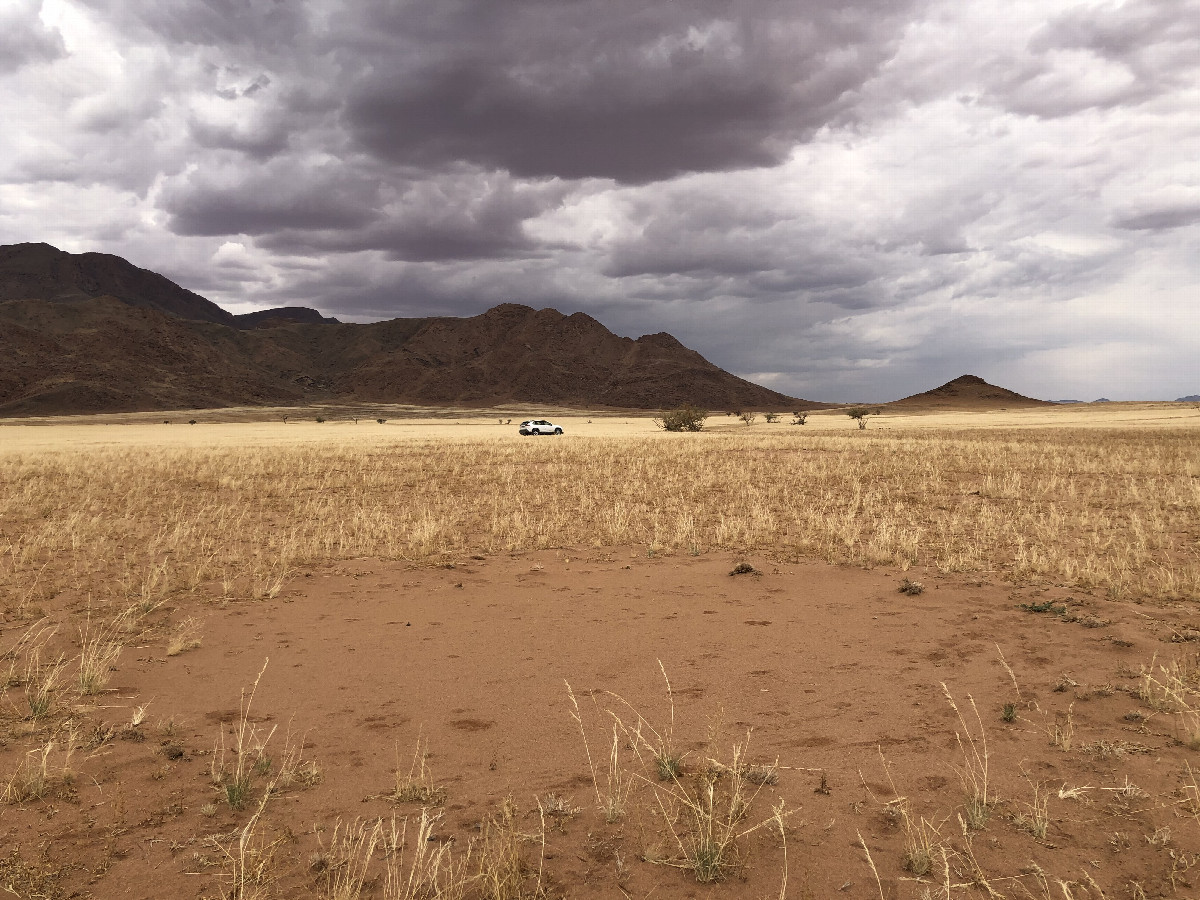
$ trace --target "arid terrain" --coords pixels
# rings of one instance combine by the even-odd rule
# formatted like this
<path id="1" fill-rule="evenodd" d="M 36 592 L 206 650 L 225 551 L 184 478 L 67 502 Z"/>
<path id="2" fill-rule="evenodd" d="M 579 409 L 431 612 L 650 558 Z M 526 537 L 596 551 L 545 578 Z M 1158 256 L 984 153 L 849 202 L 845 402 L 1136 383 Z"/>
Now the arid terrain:
<path id="1" fill-rule="evenodd" d="M 664 434 L 648 417 L 567 409 L 427 410 L 392 405 L 375 419 L 347 407 L 135 414 L 0 422 L 0 673 L 7 683 L 0 721 L 0 887 L 26 898 L 482 897 L 1109 898 L 1197 897 L 1200 871 L 1200 409 L 1177 403 L 966 410 L 882 408 L 861 431 L 842 411 L 815 411 L 803 426 L 714 415 L 700 434 Z M 548 416 L 567 430 L 560 438 L 519 438 L 514 423 L 531 415 Z"/>

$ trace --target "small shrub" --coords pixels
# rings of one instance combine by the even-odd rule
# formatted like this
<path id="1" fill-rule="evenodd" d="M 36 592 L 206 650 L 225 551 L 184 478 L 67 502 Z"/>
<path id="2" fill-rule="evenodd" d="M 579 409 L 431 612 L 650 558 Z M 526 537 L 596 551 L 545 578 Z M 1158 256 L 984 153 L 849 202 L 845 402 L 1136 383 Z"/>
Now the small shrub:
<path id="1" fill-rule="evenodd" d="M 769 412 L 764 414 L 764 417 L 767 423 L 774 423 L 778 421 L 779 417 L 778 413 Z"/>
<path id="2" fill-rule="evenodd" d="M 748 428 L 750 426 L 757 420 L 757 414 L 754 412 L 742 412 L 738 414 L 738 418 L 744 422 Z"/>
<path id="3" fill-rule="evenodd" d="M 1014 703 L 1007 703 L 1003 705 L 1002 714 L 1002 720 L 1008 724 L 1016 720 L 1016 707 Z"/>
<path id="4" fill-rule="evenodd" d="M 809 413 L 805 412 L 793 412 L 793 418 L 792 425 L 805 425 Z"/>
<path id="5" fill-rule="evenodd" d="M 193 419 L 189 420 L 189 425 L 193 425 L 197 424 L 197 420 Z"/>
<path id="6" fill-rule="evenodd" d="M 873 412 L 867 408 L 863 407 L 854 407 L 846 411 L 847 416 L 856 421 L 860 430 L 865 430 L 867 426 L 867 419 Z"/>
<path id="7" fill-rule="evenodd" d="M 317 417 L 316 418 L 316 422 L 319 423 L 323 423 L 326 421 L 325 418 L 319 416 Z"/>
<path id="8" fill-rule="evenodd" d="M 750 564 L 745 562 L 737 564 L 729 573 L 732 576 L 747 574 L 757 575 L 762 573 Z"/>
<path id="9" fill-rule="evenodd" d="M 1034 613 L 1041 613 L 1048 612 L 1055 615 L 1063 615 L 1066 611 L 1066 607 L 1055 605 L 1052 600 L 1047 600 L 1041 603 L 1033 602 L 1026 604 L 1019 604 L 1019 608 Z"/>
<path id="10" fill-rule="evenodd" d="M 906 595 L 915 596 L 922 594 L 925 588 L 922 583 L 905 578 L 899 587 L 898 592 Z"/>
<path id="11" fill-rule="evenodd" d="M 383 418 L 377 418 L 376 420 L 378 424 L 383 425 L 387 420 Z"/>
<path id="12" fill-rule="evenodd" d="M 662 412 L 660 416 L 654 420 L 656 425 L 664 430 L 674 432 L 697 432 L 702 430 L 705 420 L 709 414 L 707 410 L 702 410 L 687 403 L 675 409 Z"/>

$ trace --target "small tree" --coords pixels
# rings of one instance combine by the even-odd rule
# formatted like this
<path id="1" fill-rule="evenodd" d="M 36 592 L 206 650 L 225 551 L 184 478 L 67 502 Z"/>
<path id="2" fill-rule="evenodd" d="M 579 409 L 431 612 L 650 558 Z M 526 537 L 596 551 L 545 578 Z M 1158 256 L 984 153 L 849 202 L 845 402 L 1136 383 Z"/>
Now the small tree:
<path id="1" fill-rule="evenodd" d="M 848 410 L 846 414 L 857 422 L 860 430 L 865 430 L 867 426 L 867 417 L 874 412 L 864 407 L 856 407 Z"/>
<path id="2" fill-rule="evenodd" d="M 796 425 L 805 425 L 808 416 L 808 412 L 793 412 L 793 420 L 791 424 Z"/>
<path id="3" fill-rule="evenodd" d="M 377 423 L 381 425 L 385 423 L 387 419 L 381 418 L 377 418 Z"/>
<path id="4" fill-rule="evenodd" d="M 769 412 L 764 414 L 765 419 L 767 423 L 775 423 L 779 418 L 779 413 Z"/>
<path id="5" fill-rule="evenodd" d="M 702 430 L 705 420 L 709 414 L 707 410 L 702 410 L 687 403 L 675 409 L 663 412 L 653 420 L 657 426 L 667 431 L 678 432 L 688 431 L 695 432 Z"/>
<path id="6" fill-rule="evenodd" d="M 757 413 L 748 411 L 746 412 L 738 413 L 738 417 L 745 423 L 747 427 L 751 426 L 757 418 Z"/>

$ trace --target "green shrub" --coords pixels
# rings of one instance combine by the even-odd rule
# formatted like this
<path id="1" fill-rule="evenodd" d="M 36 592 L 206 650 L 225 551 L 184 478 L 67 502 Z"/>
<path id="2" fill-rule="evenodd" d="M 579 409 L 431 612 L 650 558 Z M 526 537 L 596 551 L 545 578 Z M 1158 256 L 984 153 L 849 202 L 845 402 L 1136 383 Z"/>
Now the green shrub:
<path id="1" fill-rule="evenodd" d="M 691 431 L 696 432 L 702 430 L 705 420 L 709 414 L 707 410 L 702 410 L 687 403 L 675 409 L 663 412 L 654 420 L 656 425 L 665 430 L 675 432 Z"/>

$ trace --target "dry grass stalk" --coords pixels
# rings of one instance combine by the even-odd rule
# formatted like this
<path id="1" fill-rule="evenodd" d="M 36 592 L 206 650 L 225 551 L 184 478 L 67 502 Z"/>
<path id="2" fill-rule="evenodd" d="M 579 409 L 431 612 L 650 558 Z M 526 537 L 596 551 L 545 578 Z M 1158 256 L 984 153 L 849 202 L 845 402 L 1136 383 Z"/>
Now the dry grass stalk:
<path id="1" fill-rule="evenodd" d="M 312 787 L 323 782 L 324 775 L 316 761 L 304 759 L 303 753 L 306 734 L 302 734 L 298 740 L 294 739 L 290 726 L 284 741 L 283 749 L 279 752 L 279 761 L 273 783 L 274 790 L 281 792 L 297 787 L 302 789 Z"/>
<path id="2" fill-rule="evenodd" d="M 1074 732 L 1073 707 L 1074 703 L 1072 702 L 1065 713 L 1055 715 L 1055 722 L 1050 737 L 1050 743 L 1065 752 L 1069 752 L 1073 745 Z"/>
<path id="3" fill-rule="evenodd" d="M 177 625 L 167 645 L 167 656 L 176 656 L 188 651 L 199 648 L 203 644 L 200 636 L 200 622 L 190 615 Z"/>
<path id="4" fill-rule="evenodd" d="M 0 790 L 0 802 L 7 804 L 18 804 L 42 798 L 57 785 L 70 784 L 74 779 L 71 762 L 78 733 L 69 729 L 62 740 L 51 739 L 42 746 L 27 752 L 16 769 L 7 779 Z"/>
<path id="5" fill-rule="evenodd" d="M 999 644 L 995 644 L 1002 665 L 1009 676 L 1014 688 L 1015 695 L 1018 702 L 1022 699 L 1019 685 L 1015 673 L 1005 658 Z"/>
<path id="6" fill-rule="evenodd" d="M 612 728 L 612 739 L 608 766 L 605 772 L 605 789 L 601 789 L 598 770 L 591 754 L 586 731 L 577 700 L 569 683 L 564 681 L 572 707 L 571 715 L 580 730 L 598 807 L 603 812 L 606 823 L 611 824 L 621 819 L 626 813 L 626 805 L 634 783 L 632 773 L 626 770 L 620 758 L 620 726 L 615 721 Z"/>
<path id="7" fill-rule="evenodd" d="M 95 625 L 89 612 L 84 626 L 80 628 L 80 639 L 81 645 L 78 680 L 80 692 L 85 696 L 99 693 L 108 682 L 111 670 L 122 649 L 120 636 L 130 621 L 133 611 L 131 607 L 118 614 L 106 625 Z"/>
<path id="8" fill-rule="evenodd" d="M 321 900 L 358 900 L 362 895 L 372 857 L 384 834 L 382 820 L 376 820 L 370 828 L 366 821 L 355 819 L 353 823 L 346 825 L 338 818 L 327 850 L 321 843 L 321 855 L 325 862 L 319 877 Z"/>
<path id="9" fill-rule="evenodd" d="M 24 678 L 26 699 L 29 710 L 29 717 L 34 720 L 47 716 L 52 710 L 55 694 L 64 678 L 67 664 L 65 655 L 60 654 L 54 662 L 43 665 L 41 661 L 41 646 L 33 646 L 28 655 Z"/>
<path id="10" fill-rule="evenodd" d="M 412 761 L 407 774 L 403 774 L 399 765 L 395 771 L 395 788 L 389 799 L 399 802 L 412 802 L 431 805 L 439 805 L 445 801 L 446 790 L 434 782 L 432 772 L 426 763 L 429 756 L 427 742 L 418 737 Z"/>
<path id="11" fill-rule="evenodd" d="M 242 689 L 239 707 L 239 715 L 234 732 L 234 742 L 232 748 L 226 748 L 223 725 L 219 732 L 210 771 L 213 783 L 222 787 L 229 806 L 235 809 L 241 809 L 249 797 L 255 775 L 265 775 L 270 769 L 270 759 L 266 755 L 266 747 L 277 728 L 273 727 L 263 736 L 251 719 L 251 709 L 258 685 L 269 663 L 268 658 L 257 676 L 247 696 L 246 690 Z M 232 769 L 227 764 L 227 759 L 231 754 L 233 758 Z"/>
<path id="12" fill-rule="evenodd" d="M 1154 710 L 1176 716 L 1177 729 L 1181 742 L 1193 749 L 1200 749 L 1200 653 L 1179 658 L 1175 658 L 1165 665 L 1156 666 L 1157 656 L 1152 657 L 1150 665 L 1142 669 L 1138 696 Z"/>
<path id="13" fill-rule="evenodd" d="M 961 731 L 956 731 L 957 742 L 964 758 L 963 765 L 955 767 L 966 796 L 965 810 L 967 823 L 971 828 L 980 829 L 985 825 L 995 799 L 989 794 L 989 754 L 986 735 L 980 714 L 972 697 L 967 695 L 976 720 L 978 736 L 974 734 L 946 685 L 942 682 L 943 693 L 959 720 Z"/>
<path id="14" fill-rule="evenodd" d="M 676 777 L 669 783 L 645 781 L 653 787 L 657 805 L 680 853 L 679 857 L 659 859 L 661 863 L 690 870 L 699 883 L 708 883 L 721 880 L 739 864 L 741 839 L 790 815 L 781 809 L 774 811 L 772 816 L 747 827 L 743 826 L 762 787 L 761 783 L 751 789 L 743 774 L 747 768 L 745 761 L 749 740 L 748 734 L 745 741 L 734 745 L 730 764 L 726 765 L 716 759 L 709 759 L 708 764 L 689 779 Z"/>
<path id="15" fill-rule="evenodd" d="M 58 630 L 58 626 L 49 624 L 45 619 L 39 619 L 26 628 L 10 648 L 0 658 L 8 663 L 7 670 L 0 669 L 0 690 L 28 682 L 28 658 L 39 653 Z M 22 655 L 26 658 L 25 666 L 20 665 Z"/>
<path id="16" fill-rule="evenodd" d="M 1048 811 L 1049 792 L 1044 790 L 1042 782 L 1033 782 L 1026 773 L 1026 779 L 1030 784 L 1033 790 L 1033 798 L 1031 802 L 1018 801 L 1023 810 L 1014 816 L 1013 822 L 1017 827 L 1027 831 L 1039 840 L 1045 840 L 1050 822 Z"/>
<path id="17" fill-rule="evenodd" d="M 463 860 L 455 860 L 451 854 L 450 844 L 436 841 L 432 832 L 441 815 L 432 816 L 428 809 L 422 809 L 417 824 L 411 856 L 406 862 L 404 853 L 408 828 L 408 819 L 403 819 L 398 829 L 396 820 L 393 815 L 384 848 L 387 855 L 383 894 L 385 900 L 461 900 L 467 894 L 471 879 L 466 870 L 470 851 Z"/>
<path id="18" fill-rule="evenodd" d="M 604 692 L 633 714 L 636 723 L 630 728 L 621 718 L 610 712 L 636 754 L 640 757 L 643 751 L 653 760 L 656 776 L 661 781 L 670 781 L 676 779 L 682 774 L 683 756 L 676 748 L 674 742 L 675 713 L 673 693 L 669 679 L 661 660 L 657 660 L 666 688 L 668 704 L 668 725 L 658 729 L 624 698 L 610 691 Z"/>
<path id="19" fill-rule="evenodd" d="M 262 829 L 262 817 L 270 795 L 270 790 L 264 792 L 257 807 L 244 826 L 228 837 L 214 837 L 211 843 L 225 859 L 221 891 L 222 900 L 264 900 L 273 894 L 272 886 L 278 876 L 276 855 L 284 840 L 281 836 L 269 841 Z"/>
<path id="20" fill-rule="evenodd" d="M 866 842 L 863 838 L 860 831 L 856 829 L 856 833 L 860 845 L 864 851 L 870 869 L 874 877 L 880 894 L 881 900 L 887 900 L 886 896 L 878 870 L 873 860 Z"/>
<path id="21" fill-rule="evenodd" d="M 876 748 L 893 793 L 893 798 L 884 805 L 885 813 L 900 824 L 904 839 L 903 868 L 919 878 L 931 872 L 936 860 L 937 849 L 941 844 L 940 824 L 936 824 L 923 817 L 914 817 L 909 800 L 899 792 L 882 749 Z"/>
<path id="22" fill-rule="evenodd" d="M 539 836 L 523 834 L 517 827 L 517 809 L 510 798 L 505 800 L 498 814 L 484 821 L 476 853 L 476 871 L 471 888 L 486 900 L 521 900 L 544 897 L 543 870 L 545 854 L 545 824 L 543 819 Z M 526 857 L 524 847 L 530 842 L 540 843 L 540 854 L 536 871 Z"/>

